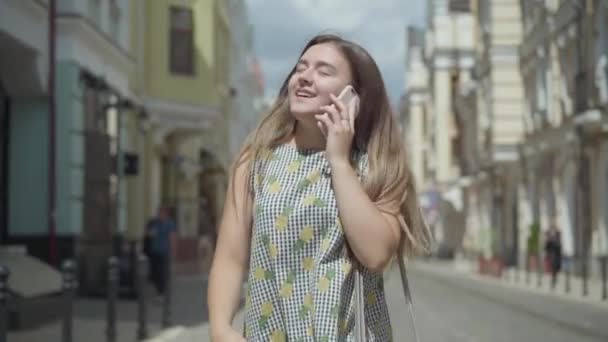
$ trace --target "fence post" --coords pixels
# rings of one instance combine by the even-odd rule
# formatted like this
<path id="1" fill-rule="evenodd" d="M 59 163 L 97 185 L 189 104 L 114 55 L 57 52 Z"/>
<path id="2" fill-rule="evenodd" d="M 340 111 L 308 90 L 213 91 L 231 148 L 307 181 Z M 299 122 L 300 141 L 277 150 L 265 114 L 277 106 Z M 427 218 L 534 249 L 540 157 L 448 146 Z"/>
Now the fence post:
<path id="1" fill-rule="evenodd" d="M 530 257 L 527 253 L 526 257 L 525 270 L 525 281 L 526 285 L 530 285 L 531 278 L 530 261 Z"/>
<path id="2" fill-rule="evenodd" d="M 146 305 L 147 298 L 146 293 L 146 281 L 147 267 L 148 261 L 146 256 L 142 254 L 138 254 L 136 262 L 136 277 L 137 285 L 138 307 L 138 327 L 137 336 L 139 340 L 147 339 Z"/>
<path id="3" fill-rule="evenodd" d="M 163 328 L 169 327 L 171 324 L 171 310 L 172 288 L 172 260 L 170 256 L 167 259 L 167 264 L 163 275 L 161 275 L 165 277 L 165 288 L 163 300 L 162 323 Z"/>
<path id="4" fill-rule="evenodd" d="M 608 255 L 603 255 L 605 256 L 600 257 L 601 268 L 602 286 L 602 300 L 604 301 L 608 299 L 607 279 L 608 275 L 607 262 L 608 264 Z"/>
<path id="5" fill-rule="evenodd" d="M 119 278 L 118 269 L 118 258 L 112 255 L 108 260 L 107 304 L 107 327 L 106 336 L 108 342 L 116 342 L 116 303 L 118 282 Z"/>
<path id="6" fill-rule="evenodd" d="M 77 286 L 76 273 L 76 266 L 73 260 L 65 260 L 62 265 L 63 282 L 63 286 L 62 286 L 65 310 L 63 319 L 62 330 L 62 342 L 73 342 L 73 309 L 74 293 Z"/>
<path id="7" fill-rule="evenodd" d="M 566 259 L 567 263 L 566 261 L 565 273 L 566 271 L 565 278 L 565 291 L 566 293 L 570 293 L 571 289 L 570 279 L 571 277 L 572 263 L 572 259 L 571 257 L 567 257 Z"/>
<path id="8" fill-rule="evenodd" d="M 10 272 L 8 268 L 0 266 L 0 342 L 7 342 L 9 313 L 8 306 L 8 279 L 10 275 Z"/>

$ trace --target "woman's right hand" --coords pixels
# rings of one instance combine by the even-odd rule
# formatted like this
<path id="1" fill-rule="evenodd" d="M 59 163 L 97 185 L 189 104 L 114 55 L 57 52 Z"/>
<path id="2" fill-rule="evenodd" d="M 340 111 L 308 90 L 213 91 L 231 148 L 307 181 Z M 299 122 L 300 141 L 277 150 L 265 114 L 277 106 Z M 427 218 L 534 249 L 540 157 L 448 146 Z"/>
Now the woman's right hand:
<path id="1" fill-rule="evenodd" d="M 217 334 L 215 334 L 212 338 L 212 342 L 247 342 L 247 340 L 238 332 L 232 328 L 229 328 Z"/>

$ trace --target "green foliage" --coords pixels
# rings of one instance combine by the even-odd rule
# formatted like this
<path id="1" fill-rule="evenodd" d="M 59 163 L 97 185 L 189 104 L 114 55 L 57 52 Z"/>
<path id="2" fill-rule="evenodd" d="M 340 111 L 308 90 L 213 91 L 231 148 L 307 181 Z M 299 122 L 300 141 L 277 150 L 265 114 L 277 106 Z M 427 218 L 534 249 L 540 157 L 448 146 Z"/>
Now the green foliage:
<path id="1" fill-rule="evenodd" d="M 531 223 L 529 231 L 530 233 L 528 237 L 527 243 L 527 247 L 528 255 L 537 255 L 539 251 L 540 235 L 540 224 L 538 223 Z"/>

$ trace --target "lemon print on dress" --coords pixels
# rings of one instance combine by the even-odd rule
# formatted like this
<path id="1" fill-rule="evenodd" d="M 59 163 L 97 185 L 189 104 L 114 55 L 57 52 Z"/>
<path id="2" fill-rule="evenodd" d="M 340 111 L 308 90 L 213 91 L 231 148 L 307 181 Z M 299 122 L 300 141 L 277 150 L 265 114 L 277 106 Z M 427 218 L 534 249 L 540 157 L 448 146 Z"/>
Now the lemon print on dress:
<path id="1" fill-rule="evenodd" d="M 280 330 L 275 330 L 272 334 L 271 338 L 271 342 L 284 342 L 286 341 L 286 337 L 284 332 Z"/>
<path id="2" fill-rule="evenodd" d="M 275 228 L 280 231 L 284 231 L 287 227 L 289 218 L 293 209 L 292 207 L 286 207 L 283 211 L 277 218 L 275 222 Z"/>
<path id="3" fill-rule="evenodd" d="M 311 241 L 314 235 L 314 228 L 311 226 L 306 226 L 301 230 L 298 241 L 296 241 L 294 249 L 298 251 L 303 248 L 306 244 L 307 243 Z"/>
<path id="4" fill-rule="evenodd" d="M 278 249 L 274 243 L 273 243 L 268 235 L 264 234 L 262 237 L 262 241 L 267 250 L 269 256 L 274 259 L 278 254 Z"/>
<path id="5" fill-rule="evenodd" d="M 261 307 L 261 316 L 258 322 L 261 328 L 264 328 L 268 322 L 268 321 L 271 316 L 273 311 L 273 307 L 272 302 L 267 301 L 269 302 L 264 302 Z"/>
<path id="6" fill-rule="evenodd" d="M 343 318 L 339 318 L 338 321 L 338 330 L 340 335 L 345 335 L 348 331 L 348 324 L 347 320 Z"/>
<path id="7" fill-rule="evenodd" d="M 349 260 L 345 260 L 343 261 L 341 266 L 342 272 L 344 275 L 348 275 L 352 269 L 352 264 Z"/>
<path id="8" fill-rule="evenodd" d="M 316 169 L 317 170 L 314 170 L 298 183 L 297 188 L 298 190 L 302 190 L 311 185 L 317 182 L 320 178 L 321 174 L 320 170 Z"/>
<path id="9" fill-rule="evenodd" d="M 303 158 L 301 155 L 299 158 L 294 161 L 290 163 L 287 167 L 287 172 L 291 174 L 292 173 L 294 173 L 298 171 L 301 165 Z"/>
<path id="10" fill-rule="evenodd" d="M 376 304 L 377 300 L 376 294 L 375 293 L 370 291 L 370 292 L 367 293 L 366 298 L 366 302 L 368 305 L 372 305 Z"/>
<path id="11" fill-rule="evenodd" d="M 343 228 L 342 223 L 339 217 L 337 217 L 335 221 L 336 226 L 341 233 L 343 233 Z"/>
<path id="12" fill-rule="evenodd" d="M 258 159 L 259 159 L 263 161 L 271 161 L 279 159 L 272 149 L 270 149 L 266 148 L 259 152 Z"/>
<path id="13" fill-rule="evenodd" d="M 326 252 L 328 251 L 331 244 L 331 242 L 329 238 L 327 237 L 323 239 L 321 245 L 321 251 Z"/>
<path id="14" fill-rule="evenodd" d="M 339 305 L 334 305 L 334 307 L 332 308 L 330 313 L 332 317 L 337 318 L 339 315 Z"/>
<path id="15" fill-rule="evenodd" d="M 281 185 L 277 177 L 273 175 L 271 176 L 269 176 L 267 180 L 268 182 L 268 191 L 272 194 L 276 194 L 280 192 L 281 190 Z"/>
<path id="16" fill-rule="evenodd" d="M 312 311 L 313 307 L 313 299 L 312 294 L 308 293 L 309 294 L 306 294 L 303 300 L 303 303 L 300 309 L 299 315 L 300 319 L 304 320 L 308 314 L 308 313 Z"/>
<path id="17" fill-rule="evenodd" d="M 245 307 L 246 309 L 250 309 L 251 307 L 251 291 L 249 287 L 249 285 L 246 290 L 245 303 Z"/>
<path id="18" fill-rule="evenodd" d="M 310 257 L 305 257 L 302 262 L 302 267 L 307 271 L 312 271 L 313 268 L 315 263 L 314 258 Z"/>
<path id="19" fill-rule="evenodd" d="M 293 294 L 293 284 L 295 280 L 295 273 L 294 271 L 290 271 L 286 279 L 279 292 L 279 294 L 282 298 L 287 299 L 291 298 Z"/>
<path id="20" fill-rule="evenodd" d="M 314 194 L 309 194 L 303 201 L 304 206 L 308 206 L 325 207 L 325 202 L 324 202 L 320 199 L 313 193 Z"/>
<path id="21" fill-rule="evenodd" d="M 257 280 L 274 280 L 274 272 L 265 269 L 261 267 L 257 267 L 254 271 L 254 279 Z"/>
<path id="22" fill-rule="evenodd" d="M 335 276 L 336 272 L 332 269 L 331 269 L 327 271 L 325 275 L 320 278 L 318 284 L 318 288 L 319 292 L 327 292 L 330 286 L 331 282 Z"/>

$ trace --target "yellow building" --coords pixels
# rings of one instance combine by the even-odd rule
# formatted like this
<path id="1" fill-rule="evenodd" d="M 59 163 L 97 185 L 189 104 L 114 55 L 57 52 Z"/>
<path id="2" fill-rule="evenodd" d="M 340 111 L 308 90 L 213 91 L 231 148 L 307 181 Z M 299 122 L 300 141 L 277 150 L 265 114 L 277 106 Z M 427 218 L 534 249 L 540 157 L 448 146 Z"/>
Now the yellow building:
<path id="1" fill-rule="evenodd" d="M 227 168 L 230 158 L 227 148 L 229 109 L 231 93 L 228 83 L 230 47 L 230 23 L 225 1 L 211 0 L 177 0 L 155 1 L 135 0 L 131 11 L 132 35 L 132 54 L 136 60 L 137 68 L 131 79 L 133 91 L 143 111 L 139 117 L 133 117 L 126 125 L 131 133 L 124 149 L 139 156 L 139 176 L 126 179 L 128 235 L 135 239 L 141 238 L 146 221 L 154 215 L 159 206 L 168 206 L 173 210 L 182 243 L 192 246 L 202 231 L 210 229 L 201 212 L 217 217 L 221 209 Z M 208 203 L 208 207 L 200 207 L 204 203 Z M 185 246 L 179 250 L 191 250 Z"/>

